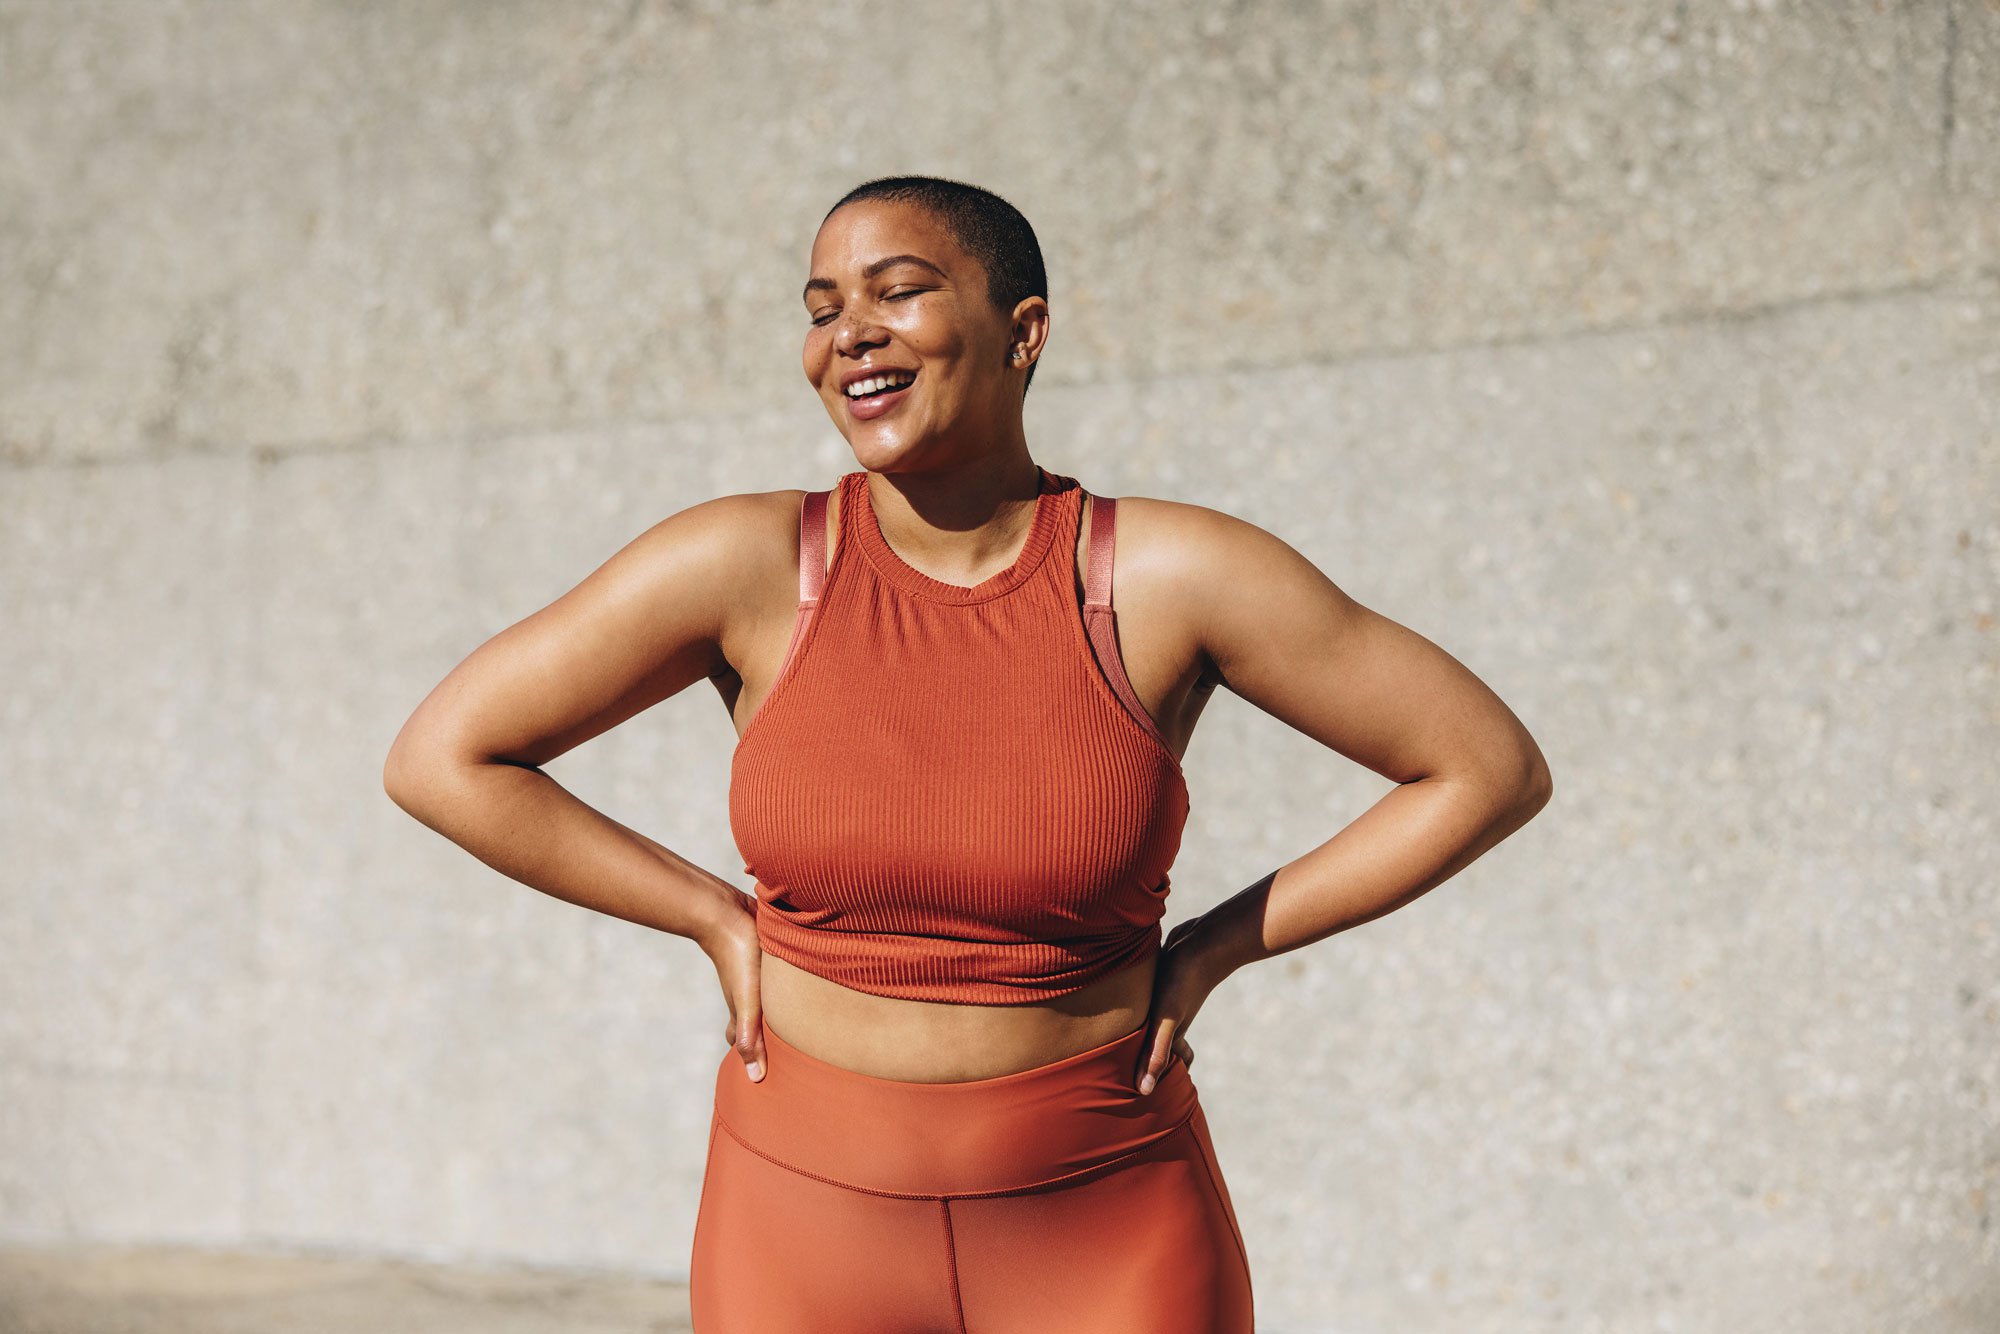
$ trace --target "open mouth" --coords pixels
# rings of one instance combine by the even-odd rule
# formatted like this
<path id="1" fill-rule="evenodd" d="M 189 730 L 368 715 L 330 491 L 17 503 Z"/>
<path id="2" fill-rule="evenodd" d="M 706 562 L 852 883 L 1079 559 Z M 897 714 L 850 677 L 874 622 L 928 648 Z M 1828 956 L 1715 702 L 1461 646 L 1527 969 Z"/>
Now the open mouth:
<path id="1" fill-rule="evenodd" d="M 844 388 L 843 395 L 851 406 L 858 410 L 872 410 L 885 408 L 902 397 L 914 383 L 916 372 L 892 371 L 854 383 Z"/>

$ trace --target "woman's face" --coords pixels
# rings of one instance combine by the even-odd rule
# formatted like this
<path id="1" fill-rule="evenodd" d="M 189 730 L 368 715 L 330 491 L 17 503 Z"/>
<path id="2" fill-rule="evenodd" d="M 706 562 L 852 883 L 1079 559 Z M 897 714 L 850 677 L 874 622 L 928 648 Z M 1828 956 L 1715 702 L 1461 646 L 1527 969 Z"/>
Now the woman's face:
<path id="1" fill-rule="evenodd" d="M 983 267 L 958 247 L 945 228 L 920 206 L 872 199 L 841 207 L 823 223 L 812 246 L 811 275 L 803 294 L 809 326 L 803 349 L 803 370 L 863 466 L 879 471 L 890 459 L 944 453 L 969 457 L 984 453 L 1006 434 L 1018 435 L 1025 375 L 1046 335 L 1046 304 L 1034 297 L 1021 305 L 1031 318 L 1018 322 L 990 304 Z M 846 394 L 847 383 L 887 369 L 915 375 L 906 389 L 891 385 L 858 401 Z M 1017 346 L 1026 352 L 1018 362 L 1011 355 Z"/>

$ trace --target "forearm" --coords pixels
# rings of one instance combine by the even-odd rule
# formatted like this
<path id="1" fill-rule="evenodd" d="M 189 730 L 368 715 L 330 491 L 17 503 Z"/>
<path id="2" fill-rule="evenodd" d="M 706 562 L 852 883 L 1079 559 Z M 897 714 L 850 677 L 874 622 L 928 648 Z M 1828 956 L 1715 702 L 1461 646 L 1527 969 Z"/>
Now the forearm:
<path id="1" fill-rule="evenodd" d="M 1242 966 L 1294 950 L 1396 910 L 1444 882 L 1527 822 L 1547 800 L 1547 788 L 1534 784 L 1497 800 L 1490 785 L 1434 777 L 1400 784 L 1327 842 L 1269 874 L 1200 917 L 1194 932 L 1219 981 Z"/>
<path id="2" fill-rule="evenodd" d="M 739 908 L 740 890 L 581 801 L 539 768 L 503 763 L 436 763 L 404 770 L 387 788 L 393 800 L 416 819 L 454 842 L 497 871 L 525 885 L 584 908 L 705 943 Z"/>

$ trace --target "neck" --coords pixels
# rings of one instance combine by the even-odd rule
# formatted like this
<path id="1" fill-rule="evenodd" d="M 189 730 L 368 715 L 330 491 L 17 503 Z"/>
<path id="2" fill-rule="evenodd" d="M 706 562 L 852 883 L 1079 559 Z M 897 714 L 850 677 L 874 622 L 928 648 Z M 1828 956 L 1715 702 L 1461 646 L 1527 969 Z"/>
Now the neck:
<path id="1" fill-rule="evenodd" d="M 944 474 L 870 473 L 865 480 L 867 500 L 885 540 L 939 578 L 967 584 L 977 583 L 978 572 L 1004 568 L 1008 559 L 1021 548 L 1032 525 L 1041 488 L 1039 467 L 1024 453 L 1018 458 L 968 466 Z"/>

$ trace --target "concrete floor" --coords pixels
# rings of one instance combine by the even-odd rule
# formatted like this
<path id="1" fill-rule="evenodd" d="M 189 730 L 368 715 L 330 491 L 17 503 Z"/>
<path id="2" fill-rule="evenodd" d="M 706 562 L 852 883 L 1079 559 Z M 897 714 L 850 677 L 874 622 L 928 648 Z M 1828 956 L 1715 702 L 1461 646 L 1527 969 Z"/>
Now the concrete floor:
<path id="1" fill-rule="evenodd" d="M 611 1275 L 475 1268 L 402 1262 L 125 1247 L 20 1247 L 0 1248 L 0 1330 L 8 1334 L 351 1334 L 362 1329 L 411 1334 L 667 1334 L 689 1330 L 687 1290 L 683 1284 Z"/>

